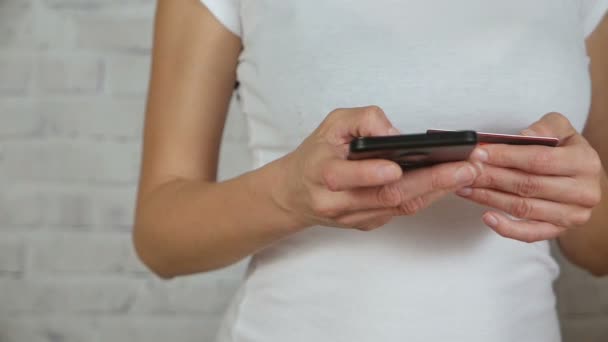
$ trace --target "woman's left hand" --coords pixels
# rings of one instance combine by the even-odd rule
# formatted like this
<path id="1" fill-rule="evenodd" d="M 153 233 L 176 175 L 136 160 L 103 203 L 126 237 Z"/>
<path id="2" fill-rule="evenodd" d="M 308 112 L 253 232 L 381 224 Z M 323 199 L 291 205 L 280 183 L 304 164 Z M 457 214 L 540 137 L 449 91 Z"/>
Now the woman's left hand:
<path id="1" fill-rule="evenodd" d="M 471 158 L 479 163 L 483 171 L 472 186 L 459 190 L 457 194 L 480 204 L 495 208 L 519 219 L 515 220 L 497 211 L 488 211 L 483 216 L 483 221 L 502 236 L 527 242 L 532 242 L 555 238 L 568 229 L 582 226 L 590 219 L 592 210 L 601 200 L 600 176 L 603 171 L 601 162 L 596 152 L 563 115 L 555 113 L 549 113 L 521 134 L 556 137 L 560 139 L 560 147 L 501 145 L 485 145 L 476 149 Z"/>

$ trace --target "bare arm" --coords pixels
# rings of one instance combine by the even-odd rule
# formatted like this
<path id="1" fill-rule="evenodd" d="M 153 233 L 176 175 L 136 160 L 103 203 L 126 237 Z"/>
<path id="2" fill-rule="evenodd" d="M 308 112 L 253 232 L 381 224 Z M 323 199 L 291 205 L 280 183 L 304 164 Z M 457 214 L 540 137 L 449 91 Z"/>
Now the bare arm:
<path id="1" fill-rule="evenodd" d="M 241 49 L 240 39 L 228 31 L 196 0 L 179 1 L 161 0 L 158 4 L 156 21 L 152 72 L 146 116 L 143 161 L 134 234 L 135 245 L 142 260 L 161 276 L 168 277 L 216 268 L 236 261 L 268 243 L 289 233 L 295 223 L 285 219 L 281 211 L 274 207 L 262 190 L 271 184 L 273 168 L 269 167 L 253 175 L 248 175 L 223 183 L 215 183 L 219 147 L 227 109 L 234 85 L 237 59 Z M 228 244 L 232 248 L 211 248 Z"/>
<path id="2" fill-rule="evenodd" d="M 590 37 L 587 42 L 587 49 L 591 60 L 592 100 L 588 122 L 584 130 L 583 135 L 598 153 L 603 163 L 604 169 L 608 170 L 608 16 Z M 602 182 L 602 201 L 594 210 L 590 220 L 585 226 L 580 229 L 570 231 L 559 239 L 560 246 L 565 255 L 574 263 L 588 270 L 596 275 L 608 275 L 608 179 L 604 171 Z"/>

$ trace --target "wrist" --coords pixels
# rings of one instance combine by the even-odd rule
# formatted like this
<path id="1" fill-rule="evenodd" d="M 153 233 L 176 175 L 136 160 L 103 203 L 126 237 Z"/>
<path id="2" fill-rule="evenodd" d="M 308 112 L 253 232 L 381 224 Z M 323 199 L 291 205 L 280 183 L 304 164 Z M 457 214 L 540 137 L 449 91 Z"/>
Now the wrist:
<path id="1" fill-rule="evenodd" d="M 258 194 L 260 199 L 265 203 L 264 206 L 268 208 L 268 213 L 277 218 L 277 222 L 285 229 L 291 232 L 296 232 L 311 226 L 302 216 L 288 204 L 290 196 L 288 184 L 288 178 L 287 173 L 290 155 L 286 156 L 270 163 L 254 171 L 255 176 L 250 178 L 249 187 L 253 192 Z"/>

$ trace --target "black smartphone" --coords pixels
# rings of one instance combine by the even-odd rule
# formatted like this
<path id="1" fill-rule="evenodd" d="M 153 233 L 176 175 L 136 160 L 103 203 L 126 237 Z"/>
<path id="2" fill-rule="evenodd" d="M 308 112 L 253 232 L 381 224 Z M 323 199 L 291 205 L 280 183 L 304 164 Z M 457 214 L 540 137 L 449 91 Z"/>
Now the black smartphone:
<path id="1" fill-rule="evenodd" d="M 404 169 L 411 169 L 429 166 L 440 163 L 467 160 L 479 141 L 475 131 L 451 131 L 445 132 L 399 135 L 392 136 L 362 137 L 354 139 L 350 144 L 348 159 L 352 160 L 371 159 L 386 159 L 394 161 Z"/>

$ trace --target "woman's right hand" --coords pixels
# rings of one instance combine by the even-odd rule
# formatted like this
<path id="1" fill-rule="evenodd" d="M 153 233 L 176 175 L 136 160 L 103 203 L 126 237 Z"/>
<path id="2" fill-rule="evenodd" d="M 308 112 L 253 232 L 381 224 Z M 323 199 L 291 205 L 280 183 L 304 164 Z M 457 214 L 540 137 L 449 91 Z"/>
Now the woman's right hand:
<path id="1" fill-rule="evenodd" d="M 393 216 L 404 215 L 413 215 L 447 194 L 472 184 L 478 175 L 476 168 L 468 161 L 447 163 L 403 173 L 399 165 L 389 160 L 374 159 L 353 161 L 347 159 L 349 144 L 353 138 L 364 136 L 377 136 L 398 134 L 381 109 L 375 106 L 368 107 L 336 110 L 329 114 L 316 130 L 295 150 L 278 161 L 281 172 L 281 178 L 273 189 L 273 198 L 276 204 L 303 226 L 318 225 L 366 230 L 373 230 L 389 222 Z"/>

